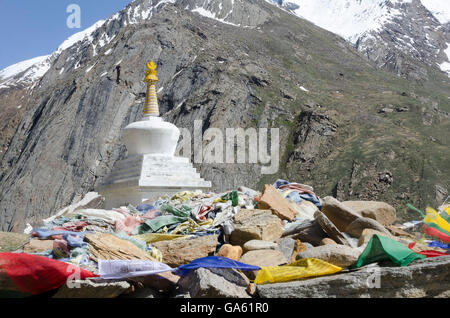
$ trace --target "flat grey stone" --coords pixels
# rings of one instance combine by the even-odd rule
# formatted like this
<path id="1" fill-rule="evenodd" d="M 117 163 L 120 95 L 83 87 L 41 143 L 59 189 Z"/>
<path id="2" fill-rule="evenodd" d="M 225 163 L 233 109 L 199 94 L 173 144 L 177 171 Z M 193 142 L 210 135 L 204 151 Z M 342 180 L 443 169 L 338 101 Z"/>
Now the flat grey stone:
<path id="1" fill-rule="evenodd" d="M 257 293 L 262 298 L 399 298 L 450 297 L 450 256 L 442 256 L 416 261 L 405 267 L 390 267 L 368 266 L 355 271 L 337 273 L 337 274 L 284 283 L 257 285 Z"/>
<path id="2" fill-rule="evenodd" d="M 115 298 L 117 297 L 126 291 L 131 287 L 129 283 L 125 281 L 115 282 L 95 282 L 91 280 L 75 280 L 70 282 L 71 286 L 64 284 L 57 292 L 52 298 Z"/>

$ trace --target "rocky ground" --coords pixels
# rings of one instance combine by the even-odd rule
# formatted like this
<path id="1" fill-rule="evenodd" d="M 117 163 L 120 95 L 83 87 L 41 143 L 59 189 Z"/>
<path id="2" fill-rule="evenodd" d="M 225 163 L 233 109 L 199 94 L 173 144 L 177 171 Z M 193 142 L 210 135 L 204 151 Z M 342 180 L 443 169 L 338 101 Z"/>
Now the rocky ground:
<path id="1" fill-rule="evenodd" d="M 46 297 L 65 298 L 110 298 L 114 297 L 139 298 L 350 298 L 364 297 L 383 298 L 450 297 L 450 255 L 446 256 L 448 249 L 428 246 L 420 229 L 406 230 L 397 220 L 395 208 L 385 202 L 367 201 L 351 201 L 341 202 L 332 197 L 318 198 L 311 186 L 279 181 L 273 185 L 265 185 L 261 192 L 244 187 L 225 193 L 184 192 L 136 207 L 130 205 L 111 210 L 102 209 L 104 198 L 95 193 L 89 193 L 83 200 L 63 209 L 50 218 L 43 221 L 40 228 L 27 228 L 28 234 L 0 233 L 0 251 L 39 255 L 77 266 L 101 276 L 73 282 L 80 285 L 75 289 L 68 283 L 46 293 Z M 126 275 L 121 279 L 109 279 L 99 267 L 101 260 L 144 261 L 173 269 L 180 269 L 199 260 L 216 256 L 259 268 L 250 270 L 203 265 L 185 272 L 171 271 L 143 275 L 139 270 L 115 272 Z M 416 259 L 405 266 L 400 266 L 384 254 L 377 255 L 377 260 L 355 267 L 372 241 L 381 236 Z M 2 296 L 23 295 L 4 273 L 0 278 L 0 292 Z M 440 253 L 438 257 L 426 258 L 423 253 L 430 250 Z M 290 274 L 277 274 L 273 271 L 291 270 Z M 64 235 L 71 230 L 72 240 Z"/>

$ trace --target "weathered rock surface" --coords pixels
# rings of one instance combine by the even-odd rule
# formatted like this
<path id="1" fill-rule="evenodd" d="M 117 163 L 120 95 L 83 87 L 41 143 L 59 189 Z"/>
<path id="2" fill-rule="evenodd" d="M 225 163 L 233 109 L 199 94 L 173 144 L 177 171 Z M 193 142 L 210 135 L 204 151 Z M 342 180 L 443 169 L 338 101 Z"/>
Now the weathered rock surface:
<path id="1" fill-rule="evenodd" d="M 394 223 L 396 219 L 396 209 L 390 205 L 384 202 L 370 201 L 345 201 L 341 203 L 349 207 L 355 212 L 364 217 L 370 218 L 375 220 L 385 226 L 390 225 Z"/>
<path id="2" fill-rule="evenodd" d="M 180 278 L 179 276 L 175 275 L 169 272 L 162 273 L 140 277 L 134 277 L 129 280 L 137 282 L 143 285 L 148 288 L 150 288 L 156 291 L 166 293 L 171 291 L 175 287 L 178 282 Z"/>
<path id="3" fill-rule="evenodd" d="M 222 245 L 217 254 L 217 256 L 220 256 L 229 258 L 234 260 L 239 261 L 239 260 L 243 253 L 243 251 L 242 247 L 238 246 L 233 246 L 229 244 L 225 244 L 223 245 Z"/>
<path id="4" fill-rule="evenodd" d="M 301 281 L 263 285 L 257 285 L 257 292 L 261 298 L 328 298 L 332 297 L 339 298 L 397 298 L 450 297 L 450 256 L 432 258 L 416 261 L 405 267 L 369 267 L 346 273 L 339 273 L 335 275 L 313 278 Z"/>
<path id="5" fill-rule="evenodd" d="M 47 240 L 31 239 L 24 247 L 23 251 L 26 253 L 38 253 L 50 250 L 53 250 L 53 240 Z"/>
<path id="6" fill-rule="evenodd" d="M 347 246 L 343 245 L 324 245 L 321 246 L 310 248 L 305 251 L 301 252 L 297 254 L 296 259 L 311 258 L 315 258 L 323 260 L 331 264 L 341 267 L 347 267 L 352 265 L 356 262 L 358 258 L 361 253 L 361 250 Z"/>
<path id="7" fill-rule="evenodd" d="M 283 253 L 278 250 L 253 250 L 246 253 L 242 256 L 240 261 L 246 264 L 258 266 L 275 266 L 282 265 L 288 263 L 288 259 L 284 255 Z"/>
<path id="8" fill-rule="evenodd" d="M 325 238 L 321 241 L 322 245 L 336 245 L 337 243 L 333 240 L 329 238 Z"/>
<path id="9" fill-rule="evenodd" d="M 340 244 L 351 246 L 351 244 L 347 239 L 335 225 L 329 220 L 325 214 L 320 211 L 316 211 L 315 216 L 315 217 L 317 221 L 320 225 L 325 233 L 335 241 Z"/>
<path id="10" fill-rule="evenodd" d="M 254 250 L 261 250 L 270 249 L 274 250 L 278 248 L 278 246 L 276 243 L 272 242 L 265 241 L 261 240 L 250 240 L 245 243 L 243 247 L 244 252 L 246 252 Z"/>
<path id="11" fill-rule="evenodd" d="M 5 252 L 12 252 L 22 247 L 30 238 L 30 236 L 25 234 L 16 233 L 4 232 L 0 232 L 0 253 Z"/>
<path id="12" fill-rule="evenodd" d="M 87 234 L 84 241 L 88 243 L 90 256 L 94 261 L 98 261 L 98 259 L 107 260 L 128 260 L 139 259 L 143 260 L 156 261 L 150 254 L 135 245 L 129 241 L 121 239 L 111 234 L 105 233 L 97 233 L 93 234 Z"/>
<path id="13" fill-rule="evenodd" d="M 289 203 L 273 185 L 265 185 L 259 202 L 258 203 L 258 208 L 263 209 L 269 209 L 278 217 L 283 220 L 293 221 L 297 213 L 290 203 Z"/>
<path id="14" fill-rule="evenodd" d="M 390 238 L 398 241 L 398 239 L 390 234 L 386 234 L 385 232 L 381 232 L 373 229 L 367 228 L 368 229 L 364 229 L 361 234 L 358 241 L 358 246 L 361 246 L 368 243 L 372 237 L 375 234 Z"/>
<path id="15" fill-rule="evenodd" d="M 172 267 L 177 267 L 181 265 L 186 264 L 198 258 L 206 257 L 214 254 L 218 241 L 218 235 L 209 235 L 187 239 L 182 238 L 168 241 L 162 241 L 153 243 L 154 247 L 161 251 L 164 263 Z"/>
<path id="16" fill-rule="evenodd" d="M 322 211 L 327 217 L 340 231 L 345 232 L 348 225 L 361 216 L 354 211 L 350 208 L 346 206 L 333 197 L 328 196 L 323 199 Z"/>
<path id="17" fill-rule="evenodd" d="M 70 287 L 66 284 L 61 287 L 60 288 L 52 298 L 115 298 L 129 290 L 131 286 L 128 282 L 123 281 L 119 282 L 95 282 L 91 280 L 75 280 L 70 282 L 71 286 Z"/>
<path id="18" fill-rule="evenodd" d="M 278 249 L 281 251 L 288 261 L 289 263 L 290 261 L 297 241 L 289 237 L 282 237 L 284 238 L 280 238 L 278 242 Z"/>
<path id="19" fill-rule="evenodd" d="M 315 246 L 320 246 L 322 238 L 328 237 L 326 233 L 325 233 L 320 225 L 317 220 L 312 220 L 314 221 L 309 221 L 303 222 L 299 225 L 288 229 L 283 233 L 282 237 L 290 237 L 294 239 L 298 239 L 304 242 L 308 242 Z"/>
<path id="20" fill-rule="evenodd" d="M 249 281 L 241 274 L 236 271 L 228 269 L 218 269 L 214 270 L 203 268 L 198 268 L 200 269 L 193 270 L 186 275 L 182 277 L 178 283 L 180 287 L 179 293 L 188 293 L 190 298 L 251 298 L 246 291 Z"/>
<path id="21" fill-rule="evenodd" d="M 375 220 L 370 218 L 365 217 L 361 217 L 352 222 L 346 229 L 345 232 L 346 232 L 355 237 L 360 237 L 364 229 L 371 229 L 387 234 L 385 235 L 390 235 L 390 233 L 385 227 Z"/>
<path id="22" fill-rule="evenodd" d="M 246 242 L 254 239 L 268 241 L 274 241 L 280 238 L 283 232 L 280 220 L 278 217 L 274 216 L 270 210 L 249 210 L 241 209 L 234 217 L 234 230 L 232 233 L 230 238 L 231 244 L 243 246 Z"/>
<path id="23" fill-rule="evenodd" d="M 395 236 L 402 236 L 409 237 L 413 238 L 414 236 L 411 234 L 398 227 L 394 225 L 389 225 L 385 227 L 387 228 L 385 229 L 389 230 L 390 233 Z"/>

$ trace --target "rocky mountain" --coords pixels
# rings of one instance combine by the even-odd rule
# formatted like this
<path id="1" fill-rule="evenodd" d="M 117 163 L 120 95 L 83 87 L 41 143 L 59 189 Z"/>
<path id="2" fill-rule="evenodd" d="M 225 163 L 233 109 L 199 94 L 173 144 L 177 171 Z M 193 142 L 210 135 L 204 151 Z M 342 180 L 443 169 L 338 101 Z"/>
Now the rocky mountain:
<path id="1" fill-rule="evenodd" d="M 304 18 L 329 31 L 340 35 L 352 43 L 361 52 L 380 67 L 385 68 L 403 77 L 419 81 L 429 79 L 429 68 L 440 69 L 450 75 L 450 6 L 447 1 L 437 0 L 366 0 L 362 1 L 348 0 L 343 1 L 323 0 L 312 1 L 304 0 L 292 0 L 288 1 L 276 1 L 280 6 L 296 15 Z"/>
<path id="2" fill-rule="evenodd" d="M 319 195 L 333 194 L 340 199 L 371 199 L 389 202 L 401 210 L 406 202 L 422 206 L 439 202 L 447 193 L 449 182 L 448 138 L 450 102 L 449 76 L 433 63 L 444 62 L 442 31 L 430 32 L 430 42 L 440 47 L 439 56 L 428 65 L 427 51 L 421 60 L 406 53 L 375 41 L 369 53 L 361 49 L 371 39 L 385 40 L 387 36 L 396 37 L 391 31 L 364 34 L 363 39 L 353 43 L 298 16 L 295 4 L 256 0 L 135 0 L 123 10 L 70 39 L 43 62 L 48 68 L 44 75 L 31 84 L 18 85 L 21 79 L 29 79 L 26 69 L 0 76 L 0 101 L 5 124 L 1 127 L 2 159 L 0 174 L 0 230 L 12 231 L 24 229 L 25 221 L 33 223 L 67 205 L 98 186 L 116 162 L 127 154 L 121 139 L 121 128 L 141 117 L 144 100 L 145 84 L 143 80 L 146 61 L 153 59 L 158 66 L 160 108 L 164 118 L 182 128 L 193 130 L 194 120 L 202 120 L 202 132 L 211 127 L 226 128 L 272 127 L 280 129 L 280 170 L 272 175 L 262 175 L 260 164 L 197 164 L 203 178 L 213 181 L 214 191 L 234 189 L 241 185 L 258 188 L 279 178 L 311 184 Z M 411 68 L 405 68 L 406 62 L 382 65 L 386 57 L 374 58 L 376 49 L 411 61 Z M 425 14 L 430 23 L 439 20 L 412 3 L 388 2 L 396 9 L 409 4 L 411 14 Z"/>

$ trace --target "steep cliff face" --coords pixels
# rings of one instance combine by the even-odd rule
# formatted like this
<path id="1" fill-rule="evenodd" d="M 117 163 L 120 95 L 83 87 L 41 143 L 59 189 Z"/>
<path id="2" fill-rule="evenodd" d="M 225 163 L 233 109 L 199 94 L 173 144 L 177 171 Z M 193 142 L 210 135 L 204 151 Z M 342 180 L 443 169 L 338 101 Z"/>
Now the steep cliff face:
<path id="1" fill-rule="evenodd" d="M 261 164 L 197 163 L 203 178 L 213 181 L 214 190 L 228 190 L 243 185 L 258 187 L 279 177 L 312 184 L 319 194 L 329 194 L 338 189 L 347 199 L 362 196 L 359 192 L 349 190 L 348 184 L 353 180 L 352 187 L 364 186 L 366 179 L 353 177 L 352 167 L 355 160 L 376 176 L 386 170 L 394 176 L 392 186 L 366 194 L 374 199 L 383 199 L 397 205 L 407 199 L 397 197 L 397 193 L 407 193 L 408 202 L 433 203 L 436 183 L 442 188 L 449 187 L 449 157 L 443 155 L 450 145 L 444 133 L 449 127 L 449 78 L 439 70 L 430 69 L 429 80 L 419 85 L 379 69 L 344 40 L 265 1 L 250 0 L 200 1 L 193 0 L 167 1 L 136 0 L 76 42 L 53 55 L 50 68 L 29 93 L 26 113 L 8 143 L 8 147 L 2 158 L 0 177 L 0 230 L 22 230 L 26 221 L 34 223 L 97 187 L 118 160 L 127 155 L 121 139 L 121 129 L 141 117 L 144 100 L 145 84 L 143 80 L 146 61 L 153 59 L 158 66 L 160 110 L 166 120 L 194 132 L 194 120 L 201 120 L 202 133 L 212 127 L 219 128 L 225 133 L 225 128 L 280 128 L 280 169 L 271 175 L 261 174 Z M 386 108 L 393 108 L 392 112 L 378 112 Z"/>

